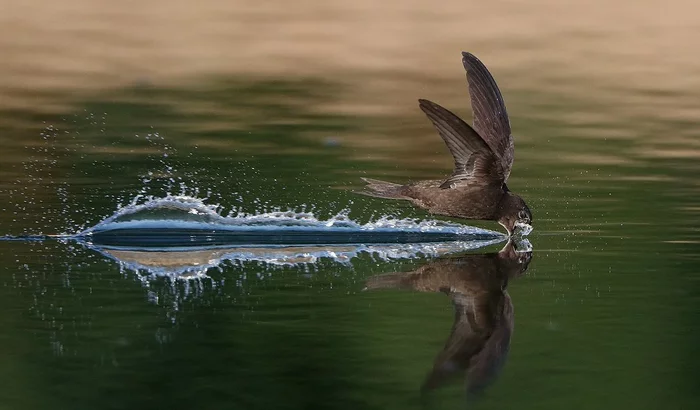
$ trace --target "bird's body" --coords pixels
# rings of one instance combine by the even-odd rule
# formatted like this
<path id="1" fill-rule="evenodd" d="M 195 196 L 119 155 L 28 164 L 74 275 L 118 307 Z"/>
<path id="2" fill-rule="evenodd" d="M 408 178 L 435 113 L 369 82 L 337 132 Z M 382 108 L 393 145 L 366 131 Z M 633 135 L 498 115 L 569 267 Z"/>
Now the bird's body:
<path id="1" fill-rule="evenodd" d="M 373 190 L 367 195 L 389 199 L 407 199 L 419 207 L 426 209 L 433 214 L 470 219 L 497 220 L 498 207 L 492 204 L 499 204 L 507 195 L 501 186 L 488 185 L 484 186 L 475 186 L 468 189 L 444 189 L 440 187 L 444 180 L 425 180 L 403 185 L 394 184 L 381 181 L 363 178 L 368 184 L 367 188 Z"/>
<path id="2" fill-rule="evenodd" d="M 419 100 L 420 107 L 432 122 L 453 156 L 455 165 L 452 175 L 444 180 L 428 180 L 403 185 L 367 178 L 363 178 L 368 184 L 362 193 L 379 198 L 408 200 L 434 214 L 469 219 L 496 220 L 512 234 L 517 224 L 531 224 L 532 214 L 523 199 L 508 190 L 506 182 L 510 174 L 514 158 L 514 145 L 504 101 L 494 79 L 483 64 L 471 53 L 463 53 L 463 64 L 466 69 L 474 117 L 474 127 L 470 126 L 450 111 L 428 100 Z"/>

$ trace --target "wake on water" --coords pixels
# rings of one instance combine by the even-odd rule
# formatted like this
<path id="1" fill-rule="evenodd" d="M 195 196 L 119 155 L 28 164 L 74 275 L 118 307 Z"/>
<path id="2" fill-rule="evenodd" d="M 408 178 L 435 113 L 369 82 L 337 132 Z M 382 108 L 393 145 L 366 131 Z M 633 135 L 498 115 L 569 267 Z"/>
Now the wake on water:
<path id="1" fill-rule="evenodd" d="M 281 210 L 251 214 L 237 212 L 221 215 L 219 206 L 208 204 L 198 197 L 199 189 L 188 189 L 185 179 L 175 176 L 175 165 L 169 156 L 175 151 L 158 132 L 144 135 L 146 142 L 163 153 L 153 158 L 158 162 L 153 166 L 163 175 L 155 177 L 158 172 L 148 171 L 139 194 L 130 203 L 94 226 L 72 235 L 26 235 L 19 237 L 0 237 L 0 240 L 38 240 L 55 239 L 75 241 L 96 250 L 155 252 L 182 252 L 193 250 L 216 249 L 216 255 L 234 255 L 237 260 L 263 260 L 271 263 L 328 258 L 344 261 L 360 253 L 372 253 L 410 258 L 422 254 L 435 255 L 438 249 L 451 249 L 451 252 L 477 248 L 508 239 L 505 235 L 492 231 L 444 221 L 407 219 L 385 216 L 366 223 L 360 223 L 351 219 L 347 210 L 325 219 L 320 218 L 312 212 Z M 48 153 L 49 164 L 58 159 L 62 151 L 51 145 L 59 134 L 51 125 L 41 135 L 50 143 L 41 153 Z M 168 193 L 180 186 L 180 194 L 161 197 L 145 197 L 150 189 L 165 188 Z M 292 255 L 280 256 L 280 248 L 298 249 L 303 246 L 302 258 L 296 250 Z M 27 163 L 27 170 L 41 170 L 45 162 Z M 337 246 L 354 250 L 338 252 L 328 250 Z M 65 203 L 67 193 L 63 186 L 58 194 Z"/>
<path id="2" fill-rule="evenodd" d="M 217 211 L 218 206 L 205 204 L 201 199 L 184 196 L 170 196 L 164 198 L 152 199 L 142 204 L 132 204 L 121 209 L 98 224 L 79 233 L 74 237 L 101 246 L 140 248 L 170 248 L 204 246 L 326 245 L 347 244 L 430 243 L 452 241 L 476 241 L 504 239 L 504 235 L 496 232 L 449 222 L 434 220 L 399 219 L 385 216 L 373 221 L 361 224 L 350 219 L 347 210 L 325 220 L 320 220 L 312 212 L 279 211 L 248 215 L 222 216 Z"/>
<path id="3" fill-rule="evenodd" d="M 314 264 L 323 259 L 346 264 L 363 253 L 382 260 L 408 259 L 423 256 L 431 257 L 475 249 L 504 241 L 508 237 L 497 232 L 439 220 L 421 220 L 384 216 L 366 223 L 359 223 L 348 218 L 349 211 L 343 211 L 325 220 L 317 218 L 313 212 L 277 211 L 254 214 L 232 213 L 227 216 L 220 215 L 218 206 L 207 204 L 201 199 L 188 196 L 169 196 L 162 198 L 150 198 L 140 204 L 137 199 L 94 226 L 74 235 L 57 236 L 59 239 L 76 241 L 118 262 L 125 269 L 143 272 L 148 276 L 190 277 L 205 276 L 208 269 L 220 266 L 223 262 L 240 263 L 252 261 L 274 266 Z M 23 239 L 43 239 L 29 236 Z"/>
<path id="4" fill-rule="evenodd" d="M 233 278 L 236 284 L 250 274 L 267 275 L 276 269 L 299 268 L 308 272 L 322 270 L 326 263 L 348 265 L 365 263 L 368 258 L 379 263 L 423 257 L 432 257 L 472 250 L 505 241 L 508 237 L 498 232 L 437 220 L 421 220 L 383 216 L 363 224 L 350 218 L 347 210 L 323 219 L 313 212 L 286 210 L 248 214 L 236 211 L 222 216 L 219 206 L 207 204 L 199 197 L 199 189 L 188 189 L 184 181 L 175 178 L 173 165 L 166 159 L 171 148 L 163 145 L 163 157 L 159 161 L 163 176 L 153 185 L 151 181 L 158 172 L 149 172 L 139 196 L 110 216 L 95 225 L 76 234 L 0 236 L 0 240 L 34 241 L 57 240 L 77 243 L 117 262 L 123 271 L 133 272 L 154 295 L 159 295 L 156 284 L 163 282 L 170 285 L 175 311 L 180 302 L 208 284 L 213 287 Z M 43 160 L 24 167 L 34 172 L 36 181 L 41 181 Z M 181 194 L 162 197 L 146 197 L 146 192 L 159 195 L 176 190 L 179 185 Z M 215 271 L 226 266 L 233 266 L 236 270 L 218 278 Z M 64 184 L 57 191 L 63 204 L 67 204 L 68 192 Z M 65 216 L 59 208 L 54 213 L 40 216 L 43 220 Z M 65 226 L 75 226 L 76 212 L 68 213 Z M 162 142 L 162 138 L 156 133 L 145 138 L 150 141 Z M 55 161 L 61 151 L 50 151 L 50 161 Z M 347 272 L 334 266 L 331 272 Z M 69 265 L 77 261 L 68 258 Z M 265 265 L 260 268 L 250 264 Z M 20 202 L 26 200 L 24 193 Z"/>

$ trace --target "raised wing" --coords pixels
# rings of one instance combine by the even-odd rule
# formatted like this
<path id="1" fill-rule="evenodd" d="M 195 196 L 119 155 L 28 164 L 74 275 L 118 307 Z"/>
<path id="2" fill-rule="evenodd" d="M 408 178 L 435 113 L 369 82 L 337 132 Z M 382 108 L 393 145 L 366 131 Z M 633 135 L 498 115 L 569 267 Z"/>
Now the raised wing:
<path id="1" fill-rule="evenodd" d="M 481 185 L 496 184 L 502 184 L 505 180 L 505 174 L 500 161 L 487 144 L 476 131 L 453 113 L 437 104 L 430 101 L 421 99 L 419 103 L 420 107 L 432 122 L 454 158 L 455 166 L 453 173 L 440 187 L 446 189 L 475 184 Z"/>
<path id="2" fill-rule="evenodd" d="M 510 174 L 514 158 L 514 143 L 508 116 L 503 98 L 493 77 L 483 63 L 476 56 L 464 51 L 462 62 L 467 73 L 467 77 L 474 118 L 474 128 L 489 146 L 499 159 L 504 173 L 504 182 Z"/>

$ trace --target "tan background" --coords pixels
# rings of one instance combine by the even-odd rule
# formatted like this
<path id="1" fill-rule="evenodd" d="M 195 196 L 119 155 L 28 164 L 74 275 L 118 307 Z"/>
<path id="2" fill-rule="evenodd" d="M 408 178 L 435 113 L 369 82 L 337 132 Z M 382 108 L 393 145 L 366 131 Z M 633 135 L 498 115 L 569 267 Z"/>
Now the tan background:
<path id="1" fill-rule="evenodd" d="M 610 152 L 582 155 L 571 153 L 563 160 L 587 163 L 630 164 L 637 157 L 700 157 L 700 141 L 693 126 L 679 132 L 677 125 L 666 127 L 667 121 L 695 122 L 700 115 L 700 4 L 690 0 L 601 0 L 579 1 L 541 0 L 519 1 L 340 1 L 326 0 L 288 1 L 210 0 L 188 1 L 148 0 L 131 1 L 81 0 L 49 1 L 29 0 L 0 0 L 0 110 L 65 111 L 71 99 L 102 90 L 146 84 L 168 87 L 193 86 L 215 76 L 241 76 L 283 78 L 315 78 L 343 85 L 335 101 L 317 110 L 410 118 L 407 122 L 393 121 L 393 129 L 374 128 L 376 134 L 391 138 L 348 138 L 354 144 L 375 145 L 394 157 L 397 149 L 414 150 L 413 157 L 435 143 L 433 132 L 417 110 L 415 100 L 420 97 L 434 99 L 464 115 L 468 109 L 459 52 L 465 49 L 478 55 L 493 72 L 505 96 L 524 155 L 545 155 L 541 160 L 553 161 L 542 147 L 551 136 L 532 135 L 520 124 L 526 119 L 558 121 L 553 134 L 598 139 L 637 140 L 622 157 Z M 417 131 L 413 145 L 405 148 L 396 135 Z M 539 154 L 526 149 L 536 136 Z M 656 119 L 648 128 L 643 124 L 650 118 Z M 211 127 L 230 127 L 226 122 Z M 440 159 L 441 151 L 430 162 Z"/>
<path id="2" fill-rule="evenodd" d="M 459 51 L 466 48 L 481 57 L 496 74 L 503 88 L 545 87 L 553 92 L 598 90 L 613 99 L 616 88 L 632 87 L 638 90 L 677 92 L 700 86 L 700 18 L 696 1 L 623 0 L 619 1 L 596 0 L 575 2 L 555 0 L 511 1 L 307 1 L 230 1 L 210 0 L 188 1 L 146 0 L 133 1 L 71 0 L 56 2 L 44 0 L 1 1 L 0 11 L 0 105 L 19 105 L 16 95 L 27 88 L 33 90 L 113 87 L 140 81 L 160 83 L 184 82 L 207 73 L 249 73 L 279 76 L 321 76 L 362 85 L 371 90 L 391 86 L 382 83 L 398 76 L 407 81 L 407 94 L 416 94 L 425 79 L 451 81 L 459 73 Z M 584 90 L 578 84 L 588 83 Z"/>

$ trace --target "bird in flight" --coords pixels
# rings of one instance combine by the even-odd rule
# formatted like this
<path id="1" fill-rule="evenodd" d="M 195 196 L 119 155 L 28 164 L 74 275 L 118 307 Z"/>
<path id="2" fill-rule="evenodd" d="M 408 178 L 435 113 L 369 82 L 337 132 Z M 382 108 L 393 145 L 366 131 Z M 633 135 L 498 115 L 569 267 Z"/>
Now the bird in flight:
<path id="1" fill-rule="evenodd" d="M 403 185 L 369 178 L 362 178 L 367 184 L 360 193 L 378 198 L 406 200 L 434 214 L 467 219 L 494 220 L 503 226 L 511 237 L 518 227 L 525 235 L 531 231 L 532 213 L 523 199 L 509 190 L 506 183 L 511 171 L 514 159 L 514 142 L 504 100 L 494 79 L 483 63 L 471 53 L 462 52 L 462 61 L 466 71 L 474 119 L 472 127 L 450 111 L 429 100 L 419 99 L 419 106 L 431 121 L 444 141 L 454 159 L 454 169 L 452 174 L 444 180 L 425 180 Z"/>

